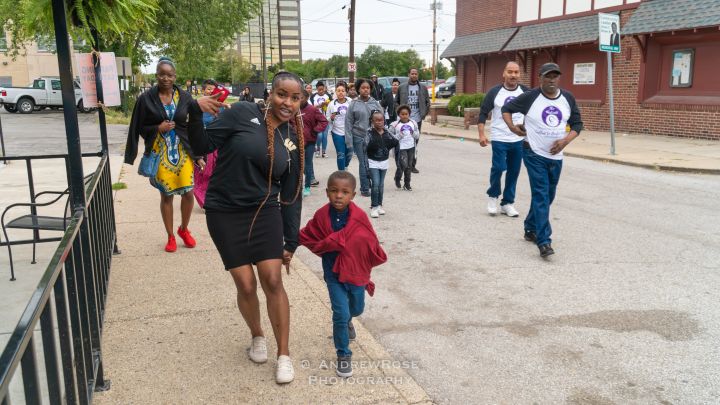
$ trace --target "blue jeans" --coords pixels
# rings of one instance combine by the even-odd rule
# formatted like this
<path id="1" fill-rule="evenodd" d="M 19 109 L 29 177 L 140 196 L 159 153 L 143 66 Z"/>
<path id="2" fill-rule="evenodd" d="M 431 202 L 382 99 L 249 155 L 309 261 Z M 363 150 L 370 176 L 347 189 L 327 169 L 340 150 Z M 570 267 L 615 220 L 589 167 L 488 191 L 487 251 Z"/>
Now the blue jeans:
<path id="1" fill-rule="evenodd" d="M 332 137 L 335 148 L 337 155 L 337 164 L 338 170 L 346 170 L 350 163 L 353 153 L 352 149 L 347 148 L 345 142 L 345 136 L 337 134 L 333 132 Z"/>
<path id="2" fill-rule="evenodd" d="M 490 175 L 490 186 L 487 192 L 488 196 L 495 198 L 499 197 L 501 193 L 501 183 L 502 173 L 506 170 L 505 185 L 505 189 L 502 195 L 501 205 L 513 204 L 514 202 L 517 180 L 519 175 L 522 162 L 523 150 L 523 140 L 516 142 L 508 142 L 492 141 L 492 165 Z"/>
<path id="3" fill-rule="evenodd" d="M 332 311 L 333 329 L 333 338 L 337 356 L 351 356 L 352 353 L 349 347 L 349 330 L 348 325 L 352 318 L 360 315 L 364 312 L 365 298 L 365 287 L 339 282 L 337 274 L 330 269 L 324 269 L 324 279 L 328 288 Z"/>
<path id="4" fill-rule="evenodd" d="M 323 132 L 317 134 L 316 144 L 316 148 L 315 150 L 321 151 L 325 153 L 327 149 L 328 139 L 329 128 L 327 126 L 326 129 L 322 131 Z"/>
<path id="5" fill-rule="evenodd" d="M 530 183 L 532 197 L 530 209 L 523 228 L 527 231 L 534 231 L 537 236 L 537 245 L 540 246 L 551 243 L 551 237 L 552 229 L 549 220 L 550 206 L 554 199 L 562 168 L 562 160 L 549 159 L 535 153 L 529 148 L 523 148 L 523 159 L 528 175 Z"/>
<path id="6" fill-rule="evenodd" d="M 382 169 L 369 168 L 370 173 L 372 181 L 371 188 L 371 206 L 372 208 L 380 206 L 383 204 L 384 186 L 384 182 L 387 171 L 388 170 Z"/>
<path id="7" fill-rule="evenodd" d="M 361 193 L 367 193 L 370 191 L 370 187 L 368 175 L 368 165 L 366 152 L 364 143 L 364 139 L 359 137 L 353 136 L 353 143 L 354 153 L 356 154 L 359 164 L 360 189 Z"/>
<path id="8" fill-rule="evenodd" d="M 313 156 L 315 148 L 315 143 L 306 143 L 305 146 L 305 154 L 304 161 L 305 159 L 304 172 L 305 179 L 304 183 L 305 187 L 309 187 L 314 177 Z"/>

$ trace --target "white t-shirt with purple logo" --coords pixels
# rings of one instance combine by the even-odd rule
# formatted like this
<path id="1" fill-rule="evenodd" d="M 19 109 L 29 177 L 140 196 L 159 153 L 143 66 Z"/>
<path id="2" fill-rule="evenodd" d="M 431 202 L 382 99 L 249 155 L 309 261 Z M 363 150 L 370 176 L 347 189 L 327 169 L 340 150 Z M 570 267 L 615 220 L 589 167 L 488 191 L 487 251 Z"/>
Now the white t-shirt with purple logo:
<path id="1" fill-rule="evenodd" d="M 582 129 L 582 123 L 579 110 L 572 94 L 564 90 L 559 91 L 558 96 L 554 98 L 548 98 L 538 89 L 534 89 L 513 100 L 502 108 L 502 112 L 517 113 L 525 113 L 525 126 L 527 133 L 527 140 L 533 152 L 548 159 L 562 160 L 563 156 L 562 152 L 554 155 L 549 152 L 553 144 L 567 135 L 566 129 L 568 125 L 579 134 Z"/>
<path id="2" fill-rule="evenodd" d="M 484 124 L 487 120 L 489 114 L 492 113 L 491 128 L 491 141 L 509 142 L 508 143 L 521 141 L 525 138 L 512 133 L 509 129 L 502 116 L 501 108 L 528 90 L 525 86 L 519 85 L 513 90 L 509 90 L 501 84 L 488 91 L 482 104 L 478 122 Z M 514 113 L 512 117 L 513 124 L 522 124 L 524 119 L 524 115 L 520 113 Z"/>
<path id="3" fill-rule="evenodd" d="M 406 124 L 399 121 L 392 123 L 391 126 L 393 129 L 394 136 L 399 142 L 399 150 L 405 150 L 410 149 L 415 147 L 415 140 L 419 138 L 419 130 L 417 125 L 415 121 L 409 120 Z"/>
<path id="4" fill-rule="evenodd" d="M 332 122 L 332 126 L 331 131 L 338 135 L 345 135 L 345 119 L 351 100 L 348 98 L 346 98 L 345 103 L 341 103 L 337 100 L 333 100 L 328 106 L 327 117 L 329 121 L 333 113 L 336 113 L 334 120 Z"/>

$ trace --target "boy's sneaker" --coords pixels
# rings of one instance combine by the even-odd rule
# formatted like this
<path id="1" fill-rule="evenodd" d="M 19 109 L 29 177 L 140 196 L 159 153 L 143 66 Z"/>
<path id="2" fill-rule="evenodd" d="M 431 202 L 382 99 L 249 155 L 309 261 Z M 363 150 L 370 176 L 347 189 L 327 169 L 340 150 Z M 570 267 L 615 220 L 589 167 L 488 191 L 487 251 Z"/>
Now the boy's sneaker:
<path id="1" fill-rule="evenodd" d="M 314 179 L 313 179 L 310 184 L 311 187 L 315 187 L 319 186 L 320 182 L 318 180 Z"/>
<path id="2" fill-rule="evenodd" d="M 248 351 L 248 355 L 250 359 L 254 362 L 259 364 L 267 362 L 267 353 L 266 338 L 263 336 L 257 336 L 252 339 L 251 345 Z"/>
<path id="3" fill-rule="evenodd" d="M 544 258 L 554 254 L 555 253 L 553 248 L 552 248 L 550 244 L 547 244 L 539 246 L 540 255 Z"/>
<path id="4" fill-rule="evenodd" d="M 351 319 L 348 324 L 348 329 L 349 339 L 350 341 L 354 341 L 356 338 L 356 332 L 353 324 Z"/>
<path id="5" fill-rule="evenodd" d="M 497 206 L 498 198 L 496 197 L 489 197 L 488 202 L 487 209 L 489 214 L 492 215 L 496 215 L 497 213 Z"/>
<path id="6" fill-rule="evenodd" d="M 168 241 L 165 247 L 165 251 L 171 253 L 176 251 L 177 249 L 177 245 L 176 240 L 174 236 L 168 236 Z"/>
<path id="7" fill-rule="evenodd" d="M 320 157 L 320 151 L 318 150 L 316 150 L 314 154 L 314 157 Z"/>
<path id="8" fill-rule="evenodd" d="M 371 197 L 371 192 L 369 191 L 361 191 L 361 196 L 364 197 Z"/>
<path id="9" fill-rule="evenodd" d="M 187 228 L 183 230 L 182 227 L 178 227 L 177 234 L 181 237 L 183 241 L 185 246 L 189 248 L 193 248 L 197 245 L 195 240 L 192 236 L 190 232 Z"/>
<path id="10" fill-rule="evenodd" d="M 322 158 L 327 158 L 327 156 L 328 156 L 326 152 L 322 152 Z"/>
<path id="11" fill-rule="evenodd" d="M 518 211 L 516 210 L 512 204 L 504 204 L 506 205 L 501 205 L 501 212 L 506 215 L 510 217 L 518 217 L 519 215 Z"/>
<path id="12" fill-rule="evenodd" d="M 373 218 L 378 218 L 379 216 L 379 212 L 377 207 L 372 207 L 371 210 L 370 216 Z"/>
<path id="13" fill-rule="evenodd" d="M 382 206 L 378 206 L 378 213 L 381 215 L 385 215 L 386 213 L 386 212 L 383 208 Z"/>
<path id="14" fill-rule="evenodd" d="M 277 384 L 285 384 L 290 382 L 294 380 L 294 368 L 291 360 L 289 356 L 285 355 L 280 355 L 277 360 L 276 379 Z"/>
<path id="15" fill-rule="evenodd" d="M 303 190 L 302 195 L 303 197 L 307 197 L 311 195 L 311 191 L 310 187 L 305 187 Z"/>
<path id="16" fill-rule="evenodd" d="M 353 373 L 351 356 L 338 356 L 337 359 L 336 374 L 340 377 L 352 377 Z"/>
<path id="17" fill-rule="evenodd" d="M 407 184 L 403 186 L 403 189 L 407 191 L 412 191 L 412 187 L 408 184 Z"/>
<path id="18" fill-rule="evenodd" d="M 420 173 L 419 170 L 413 167 L 411 170 L 411 172 L 415 174 L 419 174 Z"/>
<path id="19" fill-rule="evenodd" d="M 524 235 L 524 239 L 529 242 L 536 242 L 537 238 L 537 236 L 535 232 L 534 231 L 526 230 L 525 229 Z"/>
<path id="20" fill-rule="evenodd" d="M 402 189 L 402 187 L 401 183 L 399 179 L 395 179 L 395 184 L 397 189 Z"/>

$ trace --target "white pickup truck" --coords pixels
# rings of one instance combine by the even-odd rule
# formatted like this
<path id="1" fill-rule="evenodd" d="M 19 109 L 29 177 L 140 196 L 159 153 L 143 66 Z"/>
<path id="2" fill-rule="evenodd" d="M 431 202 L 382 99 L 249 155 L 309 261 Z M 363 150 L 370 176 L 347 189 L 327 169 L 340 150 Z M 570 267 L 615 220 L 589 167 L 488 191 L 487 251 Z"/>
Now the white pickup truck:
<path id="1" fill-rule="evenodd" d="M 43 77 L 34 80 L 31 84 L 26 87 L 0 87 L 0 102 L 8 112 L 12 113 L 17 112 L 24 114 L 29 114 L 34 111 L 43 109 L 47 107 L 54 109 L 62 108 L 61 80 L 56 77 Z M 84 108 L 79 83 L 74 81 L 75 103 L 79 111 L 86 112 L 92 111 L 92 109 Z"/>

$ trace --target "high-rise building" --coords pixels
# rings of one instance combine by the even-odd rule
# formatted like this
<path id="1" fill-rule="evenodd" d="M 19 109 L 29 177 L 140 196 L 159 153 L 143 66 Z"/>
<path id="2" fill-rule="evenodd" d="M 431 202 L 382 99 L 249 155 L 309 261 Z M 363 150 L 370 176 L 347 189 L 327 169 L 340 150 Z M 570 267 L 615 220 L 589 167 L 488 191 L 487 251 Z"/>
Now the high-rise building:
<path id="1" fill-rule="evenodd" d="M 289 60 L 302 61 L 301 47 L 300 0 L 264 0 L 260 16 L 248 22 L 246 31 L 238 34 L 237 41 L 237 49 L 240 55 L 260 70 L 263 66 L 263 54 L 265 58 L 265 66 L 269 67 Z"/>

